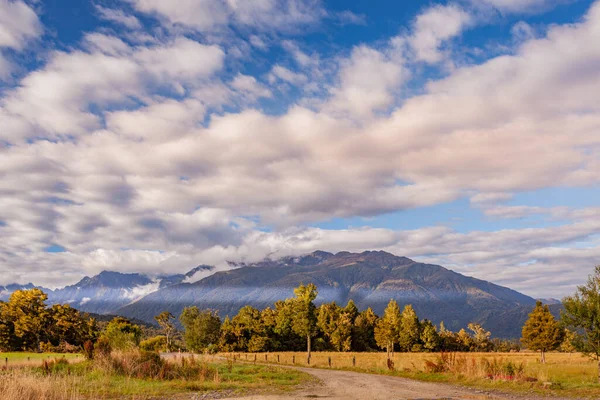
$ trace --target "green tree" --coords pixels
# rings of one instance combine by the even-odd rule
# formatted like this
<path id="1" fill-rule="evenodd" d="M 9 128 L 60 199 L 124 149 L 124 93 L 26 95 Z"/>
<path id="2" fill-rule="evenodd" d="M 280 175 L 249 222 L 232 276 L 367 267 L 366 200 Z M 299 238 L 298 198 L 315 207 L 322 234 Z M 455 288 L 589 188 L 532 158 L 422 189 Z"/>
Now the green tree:
<path id="1" fill-rule="evenodd" d="M 221 325 L 219 343 L 219 347 L 220 351 L 225 352 L 232 352 L 236 350 L 237 339 L 234 330 L 233 326 L 229 317 L 227 316 Z"/>
<path id="2" fill-rule="evenodd" d="M 386 308 L 382 317 L 378 320 L 374 329 L 374 336 L 377 344 L 381 349 L 385 348 L 387 352 L 388 360 L 393 352 L 394 345 L 396 342 L 397 344 L 401 321 L 401 316 L 399 306 L 395 300 L 391 299 Z"/>
<path id="3" fill-rule="evenodd" d="M 398 333 L 398 342 L 402 351 L 412 351 L 414 346 L 419 343 L 420 335 L 420 324 L 416 313 L 411 305 L 406 305 L 401 315 L 400 325 L 400 329 Z"/>
<path id="4" fill-rule="evenodd" d="M 245 306 L 240 309 L 238 313 L 231 321 L 234 334 L 236 338 L 236 342 L 235 349 L 241 351 L 245 351 L 258 352 L 266 350 L 268 342 L 268 338 L 262 322 L 262 315 L 260 311 L 253 307 L 249 306 Z"/>
<path id="5" fill-rule="evenodd" d="M 596 359 L 598 366 L 598 380 L 600 383 L 600 265 L 595 267 L 594 273 L 590 275 L 586 284 L 578 287 L 574 295 L 564 298 L 562 302 L 564 307 L 561 317 L 563 324 L 569 329 L 577 333 L 572 343 L 577 350 L 592 358 Z"/>
<path id="6" fill-rule="evenodd" d="M 378 320 L 378 316 L 373 311 L 370 307 L 368 309 L 361 312 L 355 319 L 353 332 L 352 343 L 353 351 L 369 351 L 375 349 L 377 346 L 374 330 Z"/>
<path id="7" fill-rule="evenodd" d="M 196 306 L 184 308 L 180 320 L 185 329 L 184 340 L 187 347 L 190 351 L 201 352 L 208 350 L 209 348 L 218 346 L 220 337 L 221 320 L 216 312 L 211 310 L 200 311 Z"/>
<path id="8" fill-rule="evenodd" d="M 166 350 L 167 352 L 171 351 L 171 342 L 172 336 L 176 330 L 175 326 L 173 322 L 175 318 L 171 313 L 167 311 L 163 311 L 158 315 L 154 317 L 154 318 L 162 329 L 165 337 L 166 345 Z"/>
<path id="9" fill-rule="evenodd" d="M 566 353 L 573 353 L 577 350 L 574 344 L 574 340 L 575 341 L 577 337 L 577 333 L 569 330 L 565 329 L 563 337 L 563 340 L 559 348 L 560 351 Z"/>
<path id="10" fill-rule="evenodd" d="M 310 364 L 311 352 L 311 338 L 315 335 L 317 319 L 316 310 L 314 303 L 318 293 L 316 286 L 312 283 L 307 285 L 300 285 L 298 288 L 294 289 L 295 298 L 293 304 L 294 305 L 293 310 L 294 312 L 292 324 L 292 330 L 299 335 L 306 338 L 307 348 L 307 359 Z"/>
<path id="11" fill-rule="evenodd" d="M 467 333 L 465 329 L 461 329 L 455 336 L 456 350 L 461 351 L 471 351 L 474 347 L 475 346 L 473 338 Z"/>
<path id="12" fill-rule="evenodd" d="M 287 299 L 284 301 L 277 301 L 275 304 L 275 323 L 274 332 L 276 336 L 275 341 L 279 347 L 280 350 L 300 350 L 304 345 L 305 339 L 299 335 L 292 329 L 294 317 L 294 299 Z"/>
<path id="13" fill-rule="evenodd" d="M 441 340 L 436 328 L 430 321 L 426 319 L 421 324 L 422 329 L 421 330 L 420 342 L 421 342 L 425 350 L 433 352 L 439 350 Z"/>
<path id="14" fill-rule="evenodd" d="M 556 349 L 562 341 L 563 329 L 551 314 L 547 305 L 543 305 L 541 301 L 537 301 L 534 309 L 530 314 L 522 329 L 522 342 L 528 349 L 541 352 L 541 362 L 545 364 L 545 352 Z"/>
<path id="15" fill-rule="evenodd" d="M 107 325 L 101 334 L 101 337 L 105 339 L 111 348 L 117 350 L 128 350 L 139 346 L 143 332 L 139 325 L 131 323 L 128 319 L 121 317 L 114 317 Z"/>
<path id="16" fill-rule="evenodd" d="M 322 304 L 317 311 L 317 326 L 321 331 L 331 346 L 334 347 L 333 341 L 332 339 L 338 327 L 339 318 L 342 311 L 340 307 L 334 302 Z"/>

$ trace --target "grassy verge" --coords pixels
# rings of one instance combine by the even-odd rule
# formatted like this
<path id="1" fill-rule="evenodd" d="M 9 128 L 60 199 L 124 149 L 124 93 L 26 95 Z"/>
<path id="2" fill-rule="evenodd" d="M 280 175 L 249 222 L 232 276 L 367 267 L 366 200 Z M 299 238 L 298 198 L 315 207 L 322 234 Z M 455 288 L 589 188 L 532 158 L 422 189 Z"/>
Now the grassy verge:
<path id="1" fill-rule="evenodd" d="M 387 368 L 387 357 L 385 353 L 347 353 L 317 352 L 312 355 L 310 367 L 329 368 L 329 362 L 331 358 L 331 368 L 344 370 L 397 376 L 431 382 L 448 383 L 487 390 L 527 394 L 600 399 L 600 386 L 597 382 L 597 364 L 579 354 L 547 353 L 547 364 L 539 363 L 539 354 L 533 353 L 470 353 L 456 354 L 455 365 L 451 365 L 438 371 L 432 371 L 431 364 L 439 364 L 439 354 L 425 353 L 396 353 L 393 358 L 395 370 L 391 371 Z M 287 365 L 307 366 L 306 353 L 269 353 L 265 361 L 265 353 L 255 354 L 258 363 L 271 363 Z M 505 367 L 510 363 L 512 369 L 523 370 L 508 373 L 500 371 L 492 374 L 483 366 L 493 362 Z M 236 358 L 243 360 L 254 361 L 254 354 L 236 354 Z M 234 354 L 227 354 L 229 358 Z"/>
<path id="2" fill-rule="evenodd" d="M 43 360 L 49 360 L 59 358 L 64 358 L 70 361 L 84 360 L 82 354 L 75 354 L 69 353 L 65 354 L 51 353 L 16 352 L 0 352 L 0 367 L 10 366 L 34 365 L 38 365 Z M 9 362 L 6 362 L 7 358 Z"/>
<path id="3" fill-rule="evenodd" d="M 236 395 L 257 392 L 277 392 L 293 390 L 300 384 L 311 380 L 310 376 L 299 371 L 263 365 L 250 365 L 202 358 L 197 356 L 193 359 L 160 362 L 161 369 L 156 369 L 146 361 L 139 363 L 134 362 L 125 354 L 108 360 L 70 364 L 63 361 L 52 361 L 41 367 L 25 367 L 0 371 L 0 400 L 44 399 L 49 400 L 114 399 L 148 399 L 169 396 L 190 394 L 199 392 L 226 391 Z"/>

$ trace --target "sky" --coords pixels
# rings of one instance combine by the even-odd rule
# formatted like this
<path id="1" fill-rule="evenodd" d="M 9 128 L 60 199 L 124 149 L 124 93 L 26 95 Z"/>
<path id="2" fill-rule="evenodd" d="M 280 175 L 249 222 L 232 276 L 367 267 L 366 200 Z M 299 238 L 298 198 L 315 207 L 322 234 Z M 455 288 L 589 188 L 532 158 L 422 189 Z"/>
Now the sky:
<path id="1" fill-rule="evenodd" d="M 559 298 L 572 293 L 600 261 L 600 0 L 455 0 L 451 1 L 273 0 L 81 0 L 0 0 L 0 284 L 33 282 L 53 289 L 105 270 L 154 274 L 184 272 L 201 263 L 227 268 L 227 261 L 252 261 L 311 252 L 383 250 L 513 288 L 531 296 Z"/>

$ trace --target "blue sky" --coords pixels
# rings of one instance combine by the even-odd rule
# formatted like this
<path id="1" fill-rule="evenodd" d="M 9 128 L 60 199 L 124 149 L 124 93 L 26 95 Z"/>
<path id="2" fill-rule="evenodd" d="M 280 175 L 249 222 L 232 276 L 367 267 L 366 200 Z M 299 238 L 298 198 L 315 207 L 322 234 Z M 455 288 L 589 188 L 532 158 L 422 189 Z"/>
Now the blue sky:
<path id="1" fill-rule="evenodd" d="M 600 258 L 600 48 L 600 2 L 579 0 L 482 0 L 429 1 L 223 0 L 106 0 L 71 2 L 56 0 L 0 0 L 0 284 L 33 282 L 56 288 L 105 269 L 155 274 L 186 271 L 203 262 L 227 269 L 227 261 L 250 261 L 317 250 L 342 251 L 385 250 L 422 261 L 436 263 L 540 297 L 563 297 L 584 281 Z"/>

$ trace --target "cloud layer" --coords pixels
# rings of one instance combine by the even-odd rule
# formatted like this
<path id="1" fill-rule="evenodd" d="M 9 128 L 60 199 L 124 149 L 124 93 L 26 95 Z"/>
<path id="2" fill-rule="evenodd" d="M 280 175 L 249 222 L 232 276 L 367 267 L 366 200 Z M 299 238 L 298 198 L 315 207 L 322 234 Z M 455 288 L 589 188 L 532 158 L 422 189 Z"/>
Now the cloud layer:
<path id="1" fill-rule="evenodd" d="M 318 249 L 333 251 L 379 249 L 437 263 L 532 294 L 561 297 L 583 280 L 600 255 L 598 209 L 553 209 L 502 204 L 514 193 L 549 187 L 599 186 L 600 182 L 600 33 L 600 3 L 595 3 L 579 23 L 550 26 L 543 37 L 524 39 L 508 53 L 475 64 L 455 61 L 454 40 L 478 22 L 477 11 L 454 4 L 425 8 L 401 33 L 377 44 L 360 44 L 333 56 L 306 51 L 294 39 L 282 40 L 280 34 L 297 37 L 300 26 L 315 29 L 334 14 L 319 1 L 261 0 L 252 8 L 245 1 L 181 1 L 177 7 L 165 1 L 130 0 L 130 9 L 95 8 L 101 18 L 127 28 L 123 31 L 104 29 L 86 33 L 76 47 L 46 53 L 45 62 L 0 94 L 0 239 L 0 272 L 4 283 L 29 280 L 58 286 L 103 269 L 152 272 L 184 271 L 202 262 L 224 267 L 226 260 L 256 260 L 269 255 L 298 254 Z M 334 218 L 368 217 L 441 204 L 471 197 L 472 208 L 494 218 L 520 218 L 534 214 L 552 215 L 562 222 L 539 228 L 460 232 L 444 226 L 426 226 L 412 230 L 361 228 L 341 230 L 318 229 L 310 226 Z M 0 8 L 11 16 L 0 21 L 0 46 L 17 50 L 43 32 L 36 14 L 25 3 L 0 1 Z M 263 68 L 264 73 L 251 73 L 239 61 L 271 47 L 276 42 L 284 55 Z M 163 33 L 151 35 L 134 14 L 157 19 Z M 439 68 L 440 72 L 414 90 L 421 68 Z M 286 101 L 288 105 L 274 113 L 263 104 Z M 507 11 L 517 11 L 512 2 L 489 2 Z M 49 253 L 48 246 L 61 246 L 65 252 Z M 11 21 L 22 20 L 16 29 Z"/>

